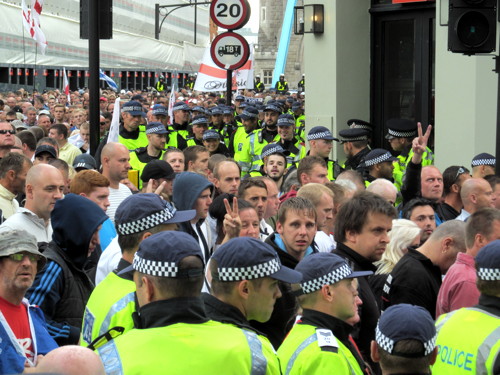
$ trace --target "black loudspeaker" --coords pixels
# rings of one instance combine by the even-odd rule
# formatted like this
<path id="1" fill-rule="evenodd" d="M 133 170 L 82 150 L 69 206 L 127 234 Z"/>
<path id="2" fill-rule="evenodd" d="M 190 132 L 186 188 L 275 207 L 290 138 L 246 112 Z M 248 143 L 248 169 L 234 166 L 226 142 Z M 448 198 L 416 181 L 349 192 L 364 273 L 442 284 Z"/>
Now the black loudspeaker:
<path id="1" fill-rule="evenodd" d="M 112 17 L 112 0 L 97 0 L 99 10 L 99 18 L 98 27 L 99 39 L 112 39 L 112 30 L 113 26 Z M 89 4 L 90 0 L 80 0 L 80 39 L 89 39 Z"/>
<path id="2" fill-rule="evenodd" d="M 451 52 L 462 53 L 469 55 L 477 53 L 489 53 L 495 51 L 496 47 L 497 7 L 497 0 L 449 0 L 448 42 L 448 48 Z"/>

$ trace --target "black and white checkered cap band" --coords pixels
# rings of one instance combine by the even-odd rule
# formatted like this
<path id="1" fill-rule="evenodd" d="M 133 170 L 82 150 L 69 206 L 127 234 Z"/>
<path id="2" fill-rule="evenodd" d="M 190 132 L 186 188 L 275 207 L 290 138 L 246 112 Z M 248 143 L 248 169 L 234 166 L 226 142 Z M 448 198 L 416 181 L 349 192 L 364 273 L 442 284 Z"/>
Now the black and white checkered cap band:
<path id="1" fill-rule="evenodd" d="M 122 112 L 133 112 L 131 111 L 138 112 L 136 111 L 141 112 L 143 111 L 143 108 L 139 106 L 125 106 L 122 108 Z"/>
<path id="2" fill-rule="evenodd" d="M 496 268 L 486 268 L 480 267 L 478 271 L 477 272 L 479 279 L 486 281 L 500 281 L 500 269 Z"/>
<path id="3" fill-rule="evenodd" d="M 90 165 L 84 162 L 80 162 L 73 166 L 75 168 L 87 168 L 89 165 L 90 167 Z"/>
<path id="4" fill-rule="evenodd" d="M 301 287 L 304 294 L 308 294 L 316 291 L 321 289 L 325 285 L 330 285 L 338 282 L 346 277 L 352 273 L 352 271 L 348 265 L 345 264 L 331 272 L 316 279 L 311 280 L 301 283 Z"/>
<path id="5" fill-rule="evenodd" d="M 388 152 L 385 153 L 373 159 L 369 160 L 365 160 L 365 165 L 367 166 L 371 166 L 381 163 L 390 159 L 392 155 Z"/>
<path id="6" fill-rule="evenodd" d="M 353 137 L 349 138 L 341 137 L 340 140 L 342 142 L 351 142 L 367 140 L 369 138 L 365 135 L 357 137 L 351 138 Z"/>
<path id="7" fill-rule="evenodd" d="M 384 350 L 391 354 L 393 353 L 395 342 L 390 338 L 384 335 L 380 330 L 378 325 L 376 328 L 376 341 L 379 346 Z M 424 347 L 424 355 L 428 355 L 434 350 L 437 337 L 435 334 L 431 339 L 423 343 Z"/>
<path id="8" fill-rule="evenodd" d="M 235 267 L 222 267 L 218 268 L 218 277 L 220 281 L 235 281 L 248 280 L 265 277 L 273 274 L 280 270 L 281 266 L 280 262 L 276 258 L 269 261 L 257 265 L 239 268 Z"/>
<path id="9" fill-rule="evenodd" d="M 272 147 L 271 147 L 266 150 L 262 152 L 261 156 L 262 158 L 278 153 L 282 153 L 285 151 L 282 147 L 276 146 Z"/>
<path id="10" fill-rule="evenodd" d="M 165 133 L 165 127 L 163 126 L 157 126 L 153 127 L 146 129 L 146 134 L 154 134 L 158 132 L 162 132 Z"/>
<path id="11" fill-rule="evenodd" d="M 245 110 L 242 113 L 242 115 L 249 117 L 256 118 L 254 117 L 258 117 L 258 114 L 252 113 L 253 112 L 249 112 Z"/>
<path id="12" fill-rule="evenodd" d="M 151 260 L 143 259 L 136 253 L 133 260 L 133 267 L 136 271 L 153 276 L 164 277 L 176 277 L 178 272 L 178 268 L 175 263 L 155 261 Z"/>
<path id="13" fill-rule="evenodd" d="M 295 125 L 295 120 L 294 122 L 293 118 L 278 118 L 277 125 L 278 126 L 291 126 Z"/>
<path id="14" fill-rule="evenodd" d="M 307 137 L 308 140 L 325 139 L 323 138 L 333 137 L 331 133 L 332 132 L 326 131 L 322 132 L 312 134 L 308 134 Z"/>
<path id="15" fill-rule="evenodd" d="M 361 124 L 352 123 L 350 126 L 350 128 L 364 129 L 368 130 L 372 130 L 372 128 L 370 126 Z"/>
<path id="16" fill-rule="evenodd" d="M 416 130 L 403 132 L 404 131 L 398 131 L 390 129 L 388 129 L 388 133 L 390 136 L 402 138 L 407 138 L 416 136 L 417 134 Z"/>
<path id="17" fill-rule="evenodd" d="M 174 215 L 176 211 L 175 209 L 171 210 L 167 208 L 165 209 L 143 218 L 135 221 L 118 224 L 117 228 L 118 234 L 123 235 L 127 235 L 141 232 L 148 229 L 155 227 L 171 219 Z"/>
<path id="18" fill-rule="evenodd" d="M 496 159 L 476 159 L 478 160 L 473 160 L 471 164 L 472 164 L 473 167 L 477 166 L 486 165 L 495 166 L 496 164 Z"/>

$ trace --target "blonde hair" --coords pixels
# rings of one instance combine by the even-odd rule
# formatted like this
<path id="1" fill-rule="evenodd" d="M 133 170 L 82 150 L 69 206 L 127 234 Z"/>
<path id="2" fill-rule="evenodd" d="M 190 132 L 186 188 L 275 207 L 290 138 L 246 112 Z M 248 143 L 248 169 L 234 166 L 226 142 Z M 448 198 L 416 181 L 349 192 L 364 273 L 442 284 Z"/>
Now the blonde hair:
<path id="1" fill-rule="evenodd" d="M 374 263 L 377 268 L 376 274 L 388 274 L 392 271 L 396 264 L 402 257 L 405 253 L 405 251 L 422 231 L 418 226 L 418 225 L 411 221 L 406 219 L 395 219 L 392 223 L 392 229 L 389 233 L 390 241 L 380 260 Z"/>

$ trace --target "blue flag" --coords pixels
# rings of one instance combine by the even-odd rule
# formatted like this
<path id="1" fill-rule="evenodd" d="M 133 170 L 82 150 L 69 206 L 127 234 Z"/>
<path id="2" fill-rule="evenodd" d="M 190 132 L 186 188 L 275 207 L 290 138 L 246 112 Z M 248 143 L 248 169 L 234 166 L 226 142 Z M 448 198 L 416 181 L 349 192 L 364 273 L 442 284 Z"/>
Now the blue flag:
<path id="1" fill-rule="evenodd" d="M 108 76 L 100 69 L 99 74 L 99 79 L 105 81 L 110 88 L 116 92 L 117 90 L 118 92 L 118 87 L 116 83 L 113 79 Z"/>

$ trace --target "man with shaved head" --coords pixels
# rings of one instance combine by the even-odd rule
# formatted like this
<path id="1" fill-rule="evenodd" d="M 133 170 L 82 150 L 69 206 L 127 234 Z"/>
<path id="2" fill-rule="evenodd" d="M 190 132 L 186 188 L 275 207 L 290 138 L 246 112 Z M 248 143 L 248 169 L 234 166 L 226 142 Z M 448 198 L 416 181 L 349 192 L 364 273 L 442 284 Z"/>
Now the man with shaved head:
<path id="1" fill-rule="evenodd" d="M 102 174 L 110 180 L 109 192 L 110 190 L 109 199 L 110 205 L 106 212 L 112 221 L 114 221 L 114 215 L 117 208 L 124 199 L 132 194 L 129 188 L 119 181 L 121 181 L 128 178 L 128 171 L 131 167 L 129 150 L 121 143 L 109 142 L 102 148 L 101 156 Z"/>
<path id="2" fill-rule="evenodd" d="M 366 189 L 366 190 L 378 195 L 382 197 L 386 200 L 392 205 L 394 205 L 396 201 L 397 195 L 397 189 L 393 183 L 386 179 L 382 178 L 378 178 L 372 182 Z"/>
<path id="3" fill-rule="evenodd" d="M 491 207 L 495 208 L 495 202 L 496 198 L 490 184 L 482 178 L 472 178 L 467 180 L 463 183 L 460 195 L 464 206 L 459 216 L 457 216 L 456 220 L 466 221 L 469 217 L 472 214 L 481 208 Z"/>
<path id="4" fill-rule="evenodd" d="M 50 352 L 41 359 L 36 367 L 32 368 L 27 368 L 24 370 L 24 374 L 49 374 L 82 375 L 105 375 L 104 367 L 98 355 L 94 352 L 86 347 L 73 345 L 68 345 L 66 346 L 62 346 Z"/>
<path id="5" fill-rule="evenodd" d="M 52 228 L 50 222 L 51 213 L 54 208 L 55 202 L 63 197 L 64 181 L 62 174 L 57 168 L 47 164 L 38 164 L 29 170 L 26 177 L 26 202 L 24 208 L 19 208 L 17 212 L 6 220 L 0 227 L 0 228 L 17 229 L 25 230 L 34 235 L 38 242 L 50 242 L 52 239 Z"/>

